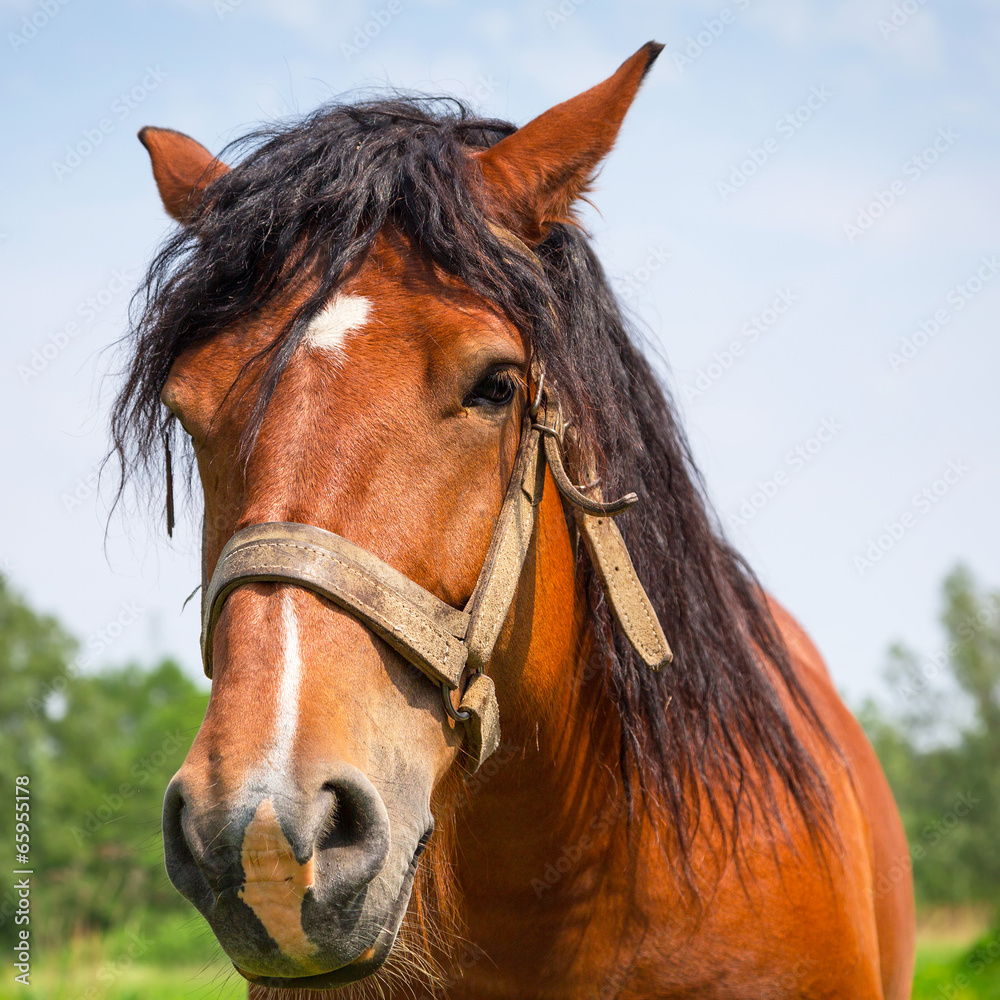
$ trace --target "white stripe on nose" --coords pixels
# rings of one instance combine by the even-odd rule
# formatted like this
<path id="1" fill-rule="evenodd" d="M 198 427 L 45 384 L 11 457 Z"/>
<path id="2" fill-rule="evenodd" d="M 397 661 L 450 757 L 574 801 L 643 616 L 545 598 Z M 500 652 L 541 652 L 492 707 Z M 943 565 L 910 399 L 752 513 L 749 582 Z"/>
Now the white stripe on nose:
<path id="1" fill-rule="evenodd" d="M 281 675 L 276 708 L 274 728 L 266 765 L 279 774 L 286 774 L 291 761 L 299 714 L 299 699 L 303 668 L 299 638 L 298 624 L 291 587 L 283 586 L 280 591 L 281 609 L 281 635 L 279 639 L 282 652 L 280 665 Z"/>

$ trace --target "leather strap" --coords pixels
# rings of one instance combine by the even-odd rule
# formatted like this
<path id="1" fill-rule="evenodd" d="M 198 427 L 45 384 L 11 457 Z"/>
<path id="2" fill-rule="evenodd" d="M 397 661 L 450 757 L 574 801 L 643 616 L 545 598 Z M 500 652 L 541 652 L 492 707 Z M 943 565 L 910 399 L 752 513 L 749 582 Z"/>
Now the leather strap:
<path id="1" fill-rule="evenodd" d="M 467 750 L 469 755 L 468 767 L 473 774 L 498 747 L 500 739 L 499 709 L 492 679 L 484 673 L 477 673 L 472 679 L 462 699 L 461 709 L 467 712 L 470 718 L 465 722 Z"/>
<path id="2" fill-rule="evenodd" d="M 673 656 L 655 611 L 639 580 L 619 529 L 610 516 L 596 516 L 580 511 L 576 515 L 578 525 L 616 621 L 633 647 L 648 666 L 655 670 L 672 661 Z"/>
<path id="3" fill-rule="evenodd" d="M 227 596 L 240 585 L 253 582 L 293 582 L 313 590 L 352 613 L 435 682 L 446 684 L 451 690 L 459 686 L 468 653 L 463 641 L 470 616 L 449 606 L 374 555 L 342 537 L 314 526 L 290 522 L 272 522 L 249 526 L 233 535 L 222 551 L 206 593 L 202 648 L 206 671 L 210 675 L 214 631 Z"/>
<path id="4" fill-rule="evenodd" d="M 561 448 L 562 444 L 562 431 L 558 432 L 547 426 L 543 432 L 545 436 L 544 448 L 547 462 L 560 493 L 577 510 L 592 514 L 614 517 L 628 509 L 638 501 L 637 493 L 631 492 L 612 502 L 606 503 L 585 496 L 571 481 L 563 463 Z"/>
<path id="5" fill-rule="evenodd" d="M 655 611 L 637 575 L 623 538 L 613 518 L 638 502 L 636 493 L 629 493 L 618 499 L 606 502 L 602 499 L 586 497 L 571 481 L 563 462 L 563 448 L 568 425 L 557 402 L 546 411 L 544 424 L 535 424 L 543 434 L 546 461 L 560 494 L 573 507 L 577 527 L 584 540 L 607 600 L 618 625 L 647 666 L 655 670 L 672 660 L 672 654 Z"/>
<path id="6" fill-rule="evenodd" d="M 467 639 L 470 666 L 475 670 L 484 670 L 491 656 L 520 580 L 522 570 L 534 532 L 536 509 L 541 500 L 545 477 L 545 466 L 539 445 L 540 433 L 531 426 L 529 416 L 522 431 L 522 446 L 476 587 L 466 607 L 471 619 Z"/>

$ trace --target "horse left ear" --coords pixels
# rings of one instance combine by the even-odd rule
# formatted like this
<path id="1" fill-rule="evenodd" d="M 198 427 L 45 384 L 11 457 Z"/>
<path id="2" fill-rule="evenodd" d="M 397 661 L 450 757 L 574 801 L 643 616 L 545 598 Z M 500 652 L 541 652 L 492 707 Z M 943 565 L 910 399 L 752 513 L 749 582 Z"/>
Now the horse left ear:
<path id="1" fill-rule="evenodd" d="M 164 206 L 170 217 L 186 225 L 192 218 L 201 202 L 205 188 L 214 180 L 230 170 L 229 166 L 215 158 L 204 146 L 183 133 L 168 129 L 147 126 L 139 131 L 138 138 L 149 153 L 155 180 Z"/>
<path id="2" fill-rule="evenodd" d="M 550 223 L 570 221 L 572 205 L 588 189 L 598 165 L 612 148 L 624 117 L 642 81 L 664 45 L 651 41 L 623 63 L 612 77 L 585 92 L 546 111 L 486 151 L 475 153 L 487 188 L 487 196 L 499 220 L 528 243 L 538 244 Z"/>

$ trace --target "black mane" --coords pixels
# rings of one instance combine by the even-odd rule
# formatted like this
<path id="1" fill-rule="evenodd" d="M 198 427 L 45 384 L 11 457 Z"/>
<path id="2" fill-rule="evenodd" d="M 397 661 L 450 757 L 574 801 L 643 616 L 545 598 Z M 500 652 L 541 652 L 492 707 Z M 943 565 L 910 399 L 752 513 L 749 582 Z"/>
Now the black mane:
<path id="1" fill-rule="evenodd" d="M 580 432 L 596 454 L 606 496 L 636 490 L 641 503 L 619 522 L 640 575 L 660 616 L 675 654 L 673 666 L 653 674 L 617 632 L 585 556 L 578 570 L 586 576 L 596 640 L 596 661 L 621 723 L 619 765 L 628 796 L 663 802 L 674 822 L 685 867 L 691 827 L 706 804 L 734 843 L 733 815 L 770 817 L 786 792 L 812 827 L 822 826 L 829 795 L 819 770 L 795 735 L 763 663 L 768 660 L 808 717 L 815 719 L 754 575 L 718 532 L 684 436 L 662 386 L 631 338 L 607 279 L 584 234 L 572 225 L 554 225 L 532 260 L 490 226 L 469 168 L 468 150 L 490 146 L 515 130 L 508 122 L 476 118 L 459 102 L 446 99 L 396 98 L 324 107 L 302 120 L 252 133 L 235 145 L 247 152 L 233 170 L 212 183 L 191 225 L 172 236 L 153 261 L 134 304 L 128 375 L 112 412 L 112 432 L 124 483 L 133 472 L 159 473 L 164 444 L 175 428 L 158 395 L 178 353 L 249 317 L 288 287 L 288 272 L 308 267 L 320 285 L 266 352 L 271 356 L 256 399 L 258 421 L 308 321 L 352 268 L 361 264 L 383 226 L 393 225 L 441 267 L 504 308 L 543 360 Z"/>

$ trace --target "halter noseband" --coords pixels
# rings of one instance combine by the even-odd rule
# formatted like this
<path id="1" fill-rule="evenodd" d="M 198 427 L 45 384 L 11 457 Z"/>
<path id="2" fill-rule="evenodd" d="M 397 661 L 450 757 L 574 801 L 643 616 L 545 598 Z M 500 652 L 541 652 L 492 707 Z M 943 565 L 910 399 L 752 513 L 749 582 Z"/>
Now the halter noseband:
<path id="1" fill-rule="evenodd" d="M 290 521 L 254 524 L 235 533 L 224 546 L 209 583 L 203 587 L 201 645 L 206 675 L 212 676 L 213 634 L 228 594 L 250 582 L 282 582 L 300 585 L 334 602 L 376 634 L 440 688 L 447 715 L 465 726 L 471 770 L 475 771 L 500 743 L 499 712 L 493 683 L 485 671 L 517 588 L 534 531 L 536 509 L 541 500 L 547 466 L 564 501 L 570 505 L 618 625 L 647 665 L 655 670 L 673 658 L 657 616 L 641 584 L 620 533 L 612 518 L 638 501 L 634 493 L 608 504 L 588 498 L 571 482 L 563 461 L 563 439 L 567 424 L 551 389 L 543 394 L 541 378 L 537 397 L 525 416 L 516 464 L 476 586 L 464 609 L 453 608 L 368 551 L 342 537 L 315 526 Z M 452 703 L 451 692 L 458 688 L 462 694 L 458 711 Z"/>

